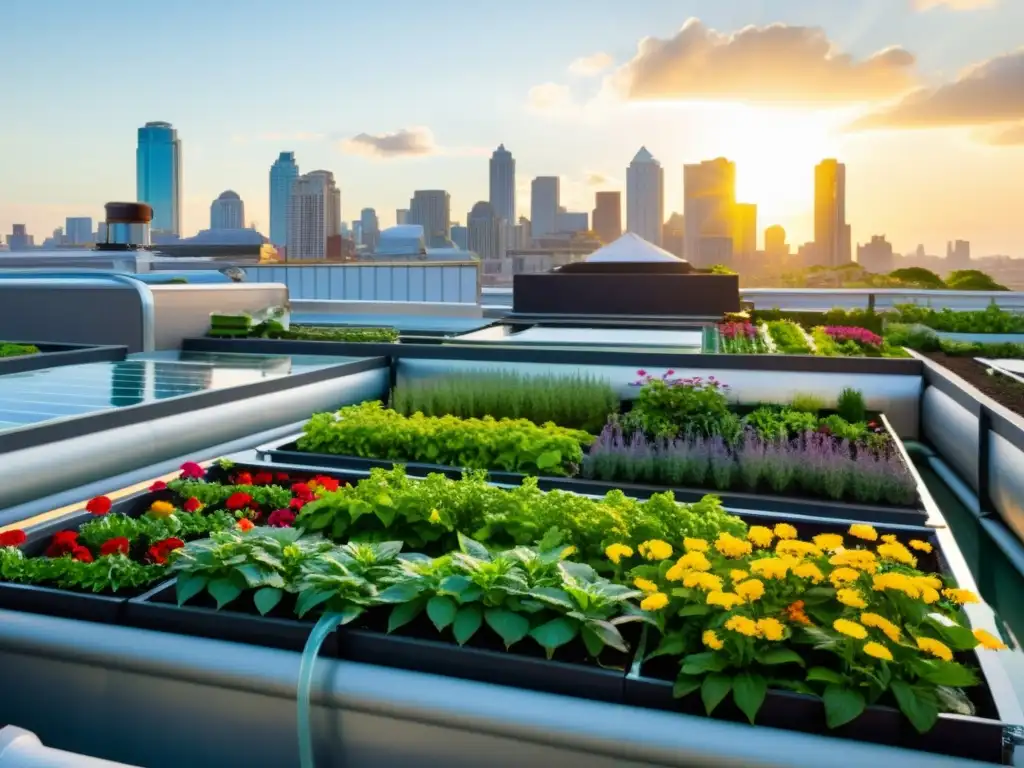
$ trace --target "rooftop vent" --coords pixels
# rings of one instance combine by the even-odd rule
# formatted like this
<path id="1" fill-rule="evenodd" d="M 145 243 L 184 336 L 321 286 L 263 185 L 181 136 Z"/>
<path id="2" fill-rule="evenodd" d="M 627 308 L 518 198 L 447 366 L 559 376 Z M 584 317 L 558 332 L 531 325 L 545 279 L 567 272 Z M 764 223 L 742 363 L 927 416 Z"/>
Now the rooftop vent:
<path id="1" fill-rule="evenodd" d="M 147 249 L 151 246 L 150 233 L 150 223 L 153 217 L 153 209 L 149 204 L 134 202 L 110 202 L 105 205 L 106 221 L 106 234 L 104 242 L 97 244 L 97 250 L 112 251 L 125 251 Z"/>

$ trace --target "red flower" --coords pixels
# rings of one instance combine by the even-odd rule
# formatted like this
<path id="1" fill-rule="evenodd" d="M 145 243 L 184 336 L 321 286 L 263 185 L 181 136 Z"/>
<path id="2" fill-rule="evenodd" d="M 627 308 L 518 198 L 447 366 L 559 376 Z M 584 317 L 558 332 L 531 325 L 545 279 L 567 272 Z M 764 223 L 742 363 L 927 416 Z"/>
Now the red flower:
<path id="1" fill-rule="evenodd" d="M 255 485 L 270 485 L 273 481 L 273 474 L 269 472 L 259 472 L 252 476 L 252 483 Z"/>
<path id="2" fill-rule="evenodd" d="M 85 563 L 89 563 L 93 562 L 93 556 L 88 548 L 78 545 L 80 546 L 75 546 L 71 553 L 73 559 Z"/>
<path id="3" fill-rule="evenodd" d="M 86 506 L 86 510 L 93 515 L 99 516 L 107 514 L 110 510 L 112 506 L 111 500 L 105 496 L 99 496 L 90 500 Z"/>
<path id="4" fill-rule="evenodd" d="M 166 564 L 168 557 L 171 552 L 184 546 L 184 542 L 180 539 L 175 537 L 170 537 L 152 545 L 147 552 L 147 558 L 153 563 L 162 565 Z"/>
<path id="5" fill-rule="evenodd" d="M 242 492 L 237 492 L 229 496 L 225 503 L 226 510 L 238 510 L 248 506 L 253 502 L 253 498 L 249 494 Z"/>
<path id="6" fill-rule="evenodd" d="M 243 518 L 238 521 L 237 526 L 241 531 L 246 532 L 251 530 L 255 527 L 253 522 L 247 518 Z"/>
<path id="7" fill-rule="evenodd" d="M 647 375 L 647 374 L 646 370 L 642 369 L 638 369 L 640 370 L 637 370 L 637 375 L 641 377 L 643 377 Z"/>
<path id="8" fill-rule="evenodd" d="M 149 492 L 156 492 L 166 490 L 168 486 L 165 481 L 160 480 L 156 480 L 149 488 Z"/>
<path id="9" fill-rule="evenodd" d="M 289 504 L 290 509 L 297 511 L 301 510 L 307 502 L 305 499 L 299 498 L 292 498 Z"/>
<path id="10" fill-rule="evenodd" d="M 286 509 L 279 509 L 270 514 L 267 524 L 272 527 L 283 528 L 288 528 L 293 526 L 296 516 L 294 512 Z"/>
<path id="11" fill-rule="evenodd" d="M 249 472 L 241 472 L 236 475 L 234 483 L 237 485 L 253 485 L 253 478 Z"/>
<path id="12" fill-rule="evenodd" d="M 50 544 L 45 552 L 45 556 L 51 558 L 58 558 L 73 553 L 74 549 L 79 546 L 77 541 L 78 533 L 75 531 L 61 531 L 54 534 Z"/>
<path id="13" fill-rule="evenodd" d="M 275 479 L 279 482 L 286 482 L 290 480 L 289 474 L 284 472 L 278 472 Z"/>
<path id="14" fill-rule="evenodd" d="M 199 511 L 203 505 L 196 497 L 191 497 L 186 500 L 182 506 L 183 510 L 187 512 L 192 513 Z"/>
<path id="15" fill-rule="evenodd" d="M 189 461 L 180 466 L 182 479 L 202 479 L 205 475 L 205 471 L 198 463 Z"/>
<path id="16" fill-rule="evenodd" d="M 25 543 L 27 537 L 23 530 L 18 529 L 16 530 L 11 530 L 0 533 L 0 547 L 17 547 Z"/>
<path id="17" fill-rule="evenodd" d="M 315 485 L 324 491 L 332 492 L 338 490 L 340 483 L 337 479 L 322 475 L 318 475 L 311 480 L 309 484 L 311 486 Z"/>
<path id="18" fill-rule="evenodd" d="M 312 501 L 315 497 L 314 492 L 307 483 L 297 483 L 291 486 L 291 491 L 294 497 L 307 501 Z"/>
<path id="19" fill-rule="evenodd" d="M 103 543 L 100 549 L 100 557 L 116 554 L 121 554 L 128 555 L 130 547 L 130 541 L 124 537 L 114 537 Z"/>

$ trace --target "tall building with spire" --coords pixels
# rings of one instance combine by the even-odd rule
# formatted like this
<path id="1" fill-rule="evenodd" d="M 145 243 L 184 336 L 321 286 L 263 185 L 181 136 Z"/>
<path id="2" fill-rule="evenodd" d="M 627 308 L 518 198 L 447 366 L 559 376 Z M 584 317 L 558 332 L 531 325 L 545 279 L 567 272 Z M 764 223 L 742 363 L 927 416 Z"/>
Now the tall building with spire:
<path id="1" fill-rule="evenodd" d="M 516 210 L 516 161 L 502 143 L 494 152 L 490 158 L 489 171 L 489 201 L 497 216 L 512 224 L 515 222 Z"/>
<path id="2" fill-rule="evenodd" d="M 152 232 L 176 235 L 181 235 L 181 144 L 176 131 L 169 122 L 148 122 L 138 130 L 138 142 L 136 160 L 137 182 L 137 201 L 149 204 L 153 209 Z"/>
<path id="3" fill-rule="evenodd" d="M 641 147 L 627 169 L 627 206 L 626 229 L 655 245 L 661 246 L 664 217 L 664 174 L 662 166 L 645 147 Z"/>
<path id="4" fill-rule="evenodd" d="M 299 167 L 296 162 L 294 152 L 281 152 L 278 158 L 270 168 L 270 240 L 273 245 L 284 246 L 288 243 L 289 230 L 290 200 L 294 183 L 299 176 Z"/>

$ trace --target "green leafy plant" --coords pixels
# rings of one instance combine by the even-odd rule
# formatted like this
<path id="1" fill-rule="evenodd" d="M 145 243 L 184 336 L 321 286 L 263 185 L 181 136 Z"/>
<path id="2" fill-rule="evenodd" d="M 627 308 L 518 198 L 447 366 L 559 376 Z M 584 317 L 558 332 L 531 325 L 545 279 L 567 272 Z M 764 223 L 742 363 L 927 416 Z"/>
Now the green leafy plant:
<path id="1" fill-rule="evenodd" d="M 205 507 L 212 507 L 222 505 L 234 494 L 246 494 L 256 503 L 268 509 L 276 509 L 287 508 L 292 498 L 291 490 L 275 485 L 237 485 L 212 482 L 202 479 L 176 479 L 168 483 L 168 488 L 184 499 L 195 498 Z"/>
<path id="2" fill-rule="evenodd" d="M 177 512 L 167 516 L 157 517 L 147 514 L 135 518 L 117 513 L 107 514 L 84 523 L 79 530 L 79 542 L 97 552 L 105 542 L 117 538 L 124 538 L 133 543 L 141 542 L 144 546 L 173 537 L 187 540 L 205 537 L 216 531 L 233 528 L 237 521 L 236 517 L 222 510 L 216 510 L 207 514 Z"/>
<path id="3" fill-rule="evenodd" d="M 956 311 L 946 308 L 937 310 L 929 307 L 910 304 L 896 306 L 897 314 L 893 321 L 903 324 L 918 324 L 938 331 L 956 333 L 991 333 L 995 334 L 1024 333 L 1024 315 L 1005 311 L 993 303 L 981 311 Z M 890 334 L 891 326 L 887 325 L 886 336 Z"/>
<path id="4" fill-rule="evenodd" d="M 165 575 L 167 569 L 163 565 L 139 563 L 122 554 L 105 555 L 87 563 L 70 557 L 25 557 L 21 550 L 11 547 L 2 547 L 0 551 L 0 580 L 14 583 L 42 585 L 63 589 L 97 593 L 137 590 L 156 582 Z"/>
<path id="5" fill-rule="evenodd" d="M 727 395 L 729 387 L 713 377 L 673 378 L 674 371 L 668 371 L 659 378 L 642 370 L 637 372 L 640 379 L 632 384 L 641 389 L 630 411 L 620 419 L 624 431 L 631 433 L 638 431 L 652 438 L 672 438 L 682 434 L 709 437 L 719 435 L 729 441 L 738 436 L 740 429 L 739 418 L 730 410 Z"/>
<path id="6" fill-rule="evenodd" d="M 798 393 L 793 396 L 790 404 L 791 410 L 812 414 L 816 416 L 824 409 L 825 405 L 824 399 L 816 395 L 803 393 Z"/>
<path id="7" fill-rule="evenodd" d="M 301 618 L 315 608 L 340 616 L 339 624 L 348 624 L 379 601 L 378 585 L 392 570 L 402 548 L 402 542 L 391 541 L 378 543 L 351 543 L 322 552 L 303 563 L 296 585 L 297 594 L 296 613 Z"/>
<path id="8" fill-rule="evenodd" d="M 867 409 L 863 395 L 859 390 L 847 387 L 842 389 L 837 400 L 836 412 L 849 423 L 867 422 Z"/>
<path id="9" fill-rule="evenodd" d="M 401 382 L 391 393 L 390 405 L 396 411 L 407 416 L 418 412 L 428 416 L 452 415 L 461 418 L 479 418 L 490 416 L 496 419 L 528 419 L 536 424 L 553 423 L 560 426 L 592 432 L 600 431 L 608 415 L 618 410 L 619 397 L 608 381 L 587 375 L 525 375 L 512 371 L 468 371 L 460 374 L 426 379 L 409 379 Z"/>
<path id="10" fill-rule="evenodd" d="M 799 325 L 789 320 L 768 321 L 768 332 L 774 343 L 778 352 L 782 354 L 801 355 L 807 355 L 812 354 L 811 346 Z"/>
<path id="11" fill-rule="evenodd" d="M 34 345 L 30 345 L 5 342 L 0 342 L 0 358 L 38 354 L 40 352 L 39 348 Z"/>
<path id="12" fill-rule="evenodd" d="M 587 433 L 549 424 L 540 426 L 526 420 L 494 419 L 462 419 L 452 416 L 430 417 L 419 414 L 408 416 L 384 408 L 378 400 L 344 408 L 336 413 L 315 414 L 304 428 L 304 433 L 298 442 L 299 451 L 442 464 L 475 469 L 499 470 L 529 474 L 572 475 L 577 472 L 583 456 L 583 448 L 595 439 Z"/>

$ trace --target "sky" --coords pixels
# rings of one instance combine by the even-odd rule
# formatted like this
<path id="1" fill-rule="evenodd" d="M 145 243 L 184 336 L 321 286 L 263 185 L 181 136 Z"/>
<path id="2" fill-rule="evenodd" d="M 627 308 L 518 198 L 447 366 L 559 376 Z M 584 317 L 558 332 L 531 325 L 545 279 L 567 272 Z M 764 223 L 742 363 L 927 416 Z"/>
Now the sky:
<path id="1" fill-rule="evenodd" d="M 564 206 L 591 211 L 597 190 L 624 188 L 626 166 L 643 144 L 665 167 L 666 214 L 682 210 L 682 165 L 724 155 L 737 163 L 738 198 L 759 205 L 758 228 L 781 223 L 795 246 L 813 238 L 813 168 L 830 156 L 847 164 L 847 213 L 856 243 L 884 234 L 903 253 L 921 244 L 941 255 L 948 239 L 969 239 L 975 256 L 1024 252 L 1024 0 L 524 0 L 471 4 L 466 0 L 391 0 L 386 3 L 347 3 L 334 0 L 170 0 L 141 4 L 134 0 L 5 0 L 0 69 L 4 102 L 0 128 L 0 233 L 24 222 L 39 242 L 69 216 L 101 217 L 105 201 L 134 199 L 137 127 L 155 119 L 173 123 L 182 142 L 184 235 L 209 227 L 209 203 L 228 188 L 242 195 L 248 219 L 266 234 L 269 223 L 268 169 L 280 151 L 295 150 L 301 171 L 331 170 L 341 187 L 344 219 L 356 219 L 363 207 L 374 207 L 386 227 L 418 188 L 445 188 L 452 196 L 452 219 L 459 221 L 488 193 L 488 154 L 502 142 L 517 159 L 518 213 L 529 216 L 529 182 L 536 175 L 561 175 Z"/>

